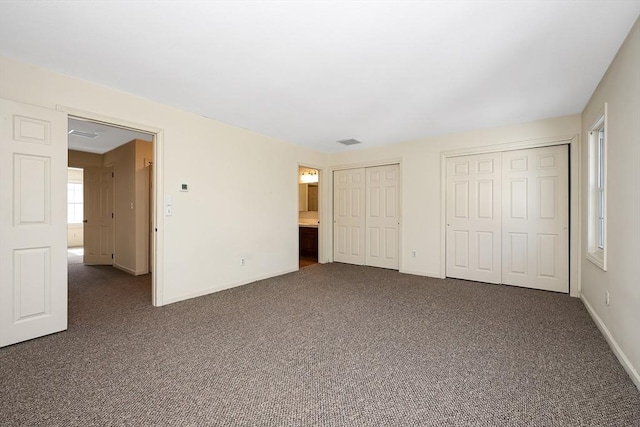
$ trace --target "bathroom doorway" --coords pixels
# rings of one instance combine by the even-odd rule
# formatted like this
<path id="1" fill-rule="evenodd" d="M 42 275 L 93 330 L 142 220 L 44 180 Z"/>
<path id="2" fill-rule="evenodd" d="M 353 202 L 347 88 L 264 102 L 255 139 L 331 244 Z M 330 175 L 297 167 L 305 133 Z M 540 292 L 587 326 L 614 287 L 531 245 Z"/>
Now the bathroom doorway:
<path id="1" fill-rule="evenodd" d="M 298 212 L 299 246 L 299 268 L 307 267 L 318 263 L 319 257 L 319 219 L 320 195 L 319 170 L 309 167 L 299 166 L 298 171 L 299 208 Z"/>

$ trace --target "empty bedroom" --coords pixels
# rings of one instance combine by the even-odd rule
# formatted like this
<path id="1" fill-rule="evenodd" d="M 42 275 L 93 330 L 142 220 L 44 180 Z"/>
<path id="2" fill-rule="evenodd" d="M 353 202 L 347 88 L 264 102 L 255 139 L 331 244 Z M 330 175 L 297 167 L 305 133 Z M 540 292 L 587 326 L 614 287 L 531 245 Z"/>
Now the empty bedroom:
<path id="1" fill-rule="evenodd" d="M 640 415 L 640 0 L 578 1 L 44 1 L 3 0 L 0 11 L 0 424 L 15 426 L 443 426 L 638 426 Z M 97 147 L 112 133 L 127 132 L 123 147 Z M 69 262 L 68 248 L 83 244 L 86 250 Z M 91 166 L 103 177 L 91 182 Z M 94 189 L 80 198 L 82 184 Z"/>

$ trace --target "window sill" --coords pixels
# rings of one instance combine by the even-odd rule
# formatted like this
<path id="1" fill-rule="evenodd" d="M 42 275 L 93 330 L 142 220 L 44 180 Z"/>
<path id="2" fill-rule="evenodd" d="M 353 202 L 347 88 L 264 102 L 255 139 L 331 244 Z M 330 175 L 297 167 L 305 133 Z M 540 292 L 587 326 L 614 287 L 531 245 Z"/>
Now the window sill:
<path id="1" fill-rule="evenodd" d="M 604 251 L 598 251 L 596 252 L 588 252 L 586 256 L 587 259 L 594 264 L 604 271 L 607 271 L 606 261 L 606 257 L 605 256 Z"/>

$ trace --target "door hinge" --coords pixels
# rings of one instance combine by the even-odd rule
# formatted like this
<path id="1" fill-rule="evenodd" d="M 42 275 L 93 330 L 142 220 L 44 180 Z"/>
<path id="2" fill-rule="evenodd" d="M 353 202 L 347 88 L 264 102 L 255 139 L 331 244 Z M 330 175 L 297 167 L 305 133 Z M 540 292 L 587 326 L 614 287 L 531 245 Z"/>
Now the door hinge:
<path id="1" fill-rule="evenodd" d="M 111 259 L 114 259 L 114 255 L 113 252 L 111 255 Z"/>
<path id="2" fill-rule="evenodd" d="M 111 217 L 113 220 L 114 216 L 114 213 L 111 213 Z"/>
<path id="3" fill-rule="evenodd" d="M 114 172 L 112 172 L 111 176 L 112 174 L 112 178 L 114 178 Z"/>

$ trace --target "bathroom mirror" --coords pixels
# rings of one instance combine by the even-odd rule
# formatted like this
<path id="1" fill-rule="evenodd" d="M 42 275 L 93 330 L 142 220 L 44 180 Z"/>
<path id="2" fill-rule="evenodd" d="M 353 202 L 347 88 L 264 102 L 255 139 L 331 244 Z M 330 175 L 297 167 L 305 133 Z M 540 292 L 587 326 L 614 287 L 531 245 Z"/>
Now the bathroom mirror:
<path id="1" fill-rule="evenodd" d="M 299 184 L 299 211 L 318 211 L 318 184 L 316 183 L 310 184 L 306 183 L 304 184 Z"/>

